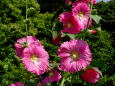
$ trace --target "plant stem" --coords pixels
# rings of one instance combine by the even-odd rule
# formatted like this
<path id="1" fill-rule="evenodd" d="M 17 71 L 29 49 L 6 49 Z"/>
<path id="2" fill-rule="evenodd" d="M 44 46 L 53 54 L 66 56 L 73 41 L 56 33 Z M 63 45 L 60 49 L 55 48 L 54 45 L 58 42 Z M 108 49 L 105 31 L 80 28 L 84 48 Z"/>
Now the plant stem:
<path id="1" fill-rule="evenodd" d="M 28 30 L 27 19 L 27 15 L 28 17 L 27 12 L 27 0 L 26 1 L 26 44 L 27 42 Z"/>
<path id="2" fill-rule="evenodd" d="M 28 28 L 27 17 L 28 17 L 27 10 L 27 0 L 26 1 L 26 43 L 27 45 L 27 40 L 28 32 Z M 28 86 L 30 86 L 30 73 L 27 74 L 28 84 L 27 82 Z"/>
<path id="3" fill-rule="evenodd" d="M 91 7 L 89 16 L 88 21 L 86 27 L 86 31 L 87 29 L 90 21 L 90 17 L 92 10 L 93 4 L 93 0 L 91 0 L 91 2 L 90 9 Z M 85 34 L 83 37 L 83 41 L 85 38 Z"/>
<path id="4" fill-rule="evenodd" d="M 90 14 L 88 20 L 86 27 L 87 30 L 90 20 L 90 16 L 92 11 L 93 4 L 93 0 L 91 0 L 91 5 L 90 6 L 91 10 L 90 8 Z"/>
<path id="5" fill-rule="evenodd" d="M 29 71 L 27 75 L 28 81 L 27 85 L 30 86 L 30 74 Z"/>
<path id="6" fill-rule="evenodd" d="M 61 82 L 61 85 L 59 86 L 64 86 L 65 78 L 64 76 Z"/>

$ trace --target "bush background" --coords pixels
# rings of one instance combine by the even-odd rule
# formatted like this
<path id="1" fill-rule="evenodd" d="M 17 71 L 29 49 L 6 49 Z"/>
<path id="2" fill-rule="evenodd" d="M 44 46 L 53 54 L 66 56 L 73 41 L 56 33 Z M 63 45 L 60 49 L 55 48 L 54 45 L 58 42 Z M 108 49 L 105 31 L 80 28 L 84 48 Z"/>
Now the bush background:
<path id="1" fill-rule="evenodd" d="M 12 83 L 19 81 L 26 83 L 30 82 L 30 86 L 37 84 L 40 81 L 39 76 L 37 76 L 31 73 L 24 69 L 23 65 L 18 57 L 15 55 L 14 44 L 16 41 L 18 39 L 25 36 L 25 22 L 24 24 L 25 16 L 25 11 L 26 5 L 25 0 L 0 0 L 0 51 L 0 85 L 2 86 L 6 86 Z M 97 32 L 97 34 L 95 35 L 84 33 L 85 39 L 88 43 L 90 45 L 93 56 L 93 60 L 92 61 L 91 66 L 98 66 L 100 70 L 101 70 L 103 75 L 100 79 L 96 84 L 92 84 L 84 82 L 81 80 L 77 73 L 75 73 L 75 75 L 68 76 L 68 78 L 65 84 L 65 86 L 73 86 L 77 85 L 82 86 L 115 86 L 115 73 L 114 69 L 115 65 L 115 31 L 114 27 L 115 23 L 115 1 L 111 0 L 111 1 L 107 3 L 103 2 L 100 2 L 94 7 L 98 9 L 97 10 L 98 15 L 102 16 L 101 24 L 102 30 Z M 38 0 L 39 1 L 33 0 L 29 0 L 28 5 L 29 12 L 28 10 L 29 27 L 28 25 L 29 35 L 31 35 L 36 36 L 45 47 L 45 48 L 48 52 L 50 56 L 51 61 L 55 60 L 59 62 L 59 57 L 58 59 L 57 54 L 58 46 L 53 45 L 51 41 L 52 37 L 52 30 L 51 20 L 56 10 L 61 6 L 63 6 L 64 2 L 63 0 L 56 0 L 58 1 L 50 0 L 44 0 L 46 1 Z M 59 83 L 52 83 L 52 86 L 59 86 L 60 81 Z"/>

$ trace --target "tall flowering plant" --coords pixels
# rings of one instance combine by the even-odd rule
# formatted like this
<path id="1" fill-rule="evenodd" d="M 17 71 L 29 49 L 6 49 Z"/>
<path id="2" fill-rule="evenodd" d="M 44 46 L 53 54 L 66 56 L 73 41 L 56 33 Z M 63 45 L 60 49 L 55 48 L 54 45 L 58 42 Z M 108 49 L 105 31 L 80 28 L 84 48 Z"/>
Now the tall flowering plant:
<path id="1" fill-rule="evenodd" d="M 78 38 L 79 34 L 84 33 L 96 34 L 96 30 L 90 30 L 91 25 L 92 27 L 92 22 L 94 21 L 97 23 L 99 23 L 100 17 L 94 14 L 92 16 L 93 5 L 96 4 L 95 0 L 70 0 L 66 0 L 65 4 L 62 11 L 58 16 L 58 17 L 53 18 L 52 25 L 52 43 L 56 46 L 58 46 L 57 57 L 57 58 L 61 59 L 58 62 L 54 59 L 53 61 L 49 61 L 51 60 L 50 56 L 43 45 L 40 42 L 37 38 L 32 36 L 28 36 L 28 34 L 26 34 L 26 37 L 23 37 L 17 40 L 15 44 L 15 50 L 16 54 L 19 58 L 23 64 L 25 69 L 30 72 L 40 77 L 40 80 L 36 86 L 43 86 L 49 84 L 56 82 L 60 83 L 58 85 L 64 86 L 64 82 L 66 81 L 69 76 L 78 74 L 81 79 L 81 80 L 85 81 L 89 83 L 95 83 L 99 80 L 101 73 L 98 67 L 93 67 L 90 65 L 92 61 L 92 59 L 94 59 L 89 45 L 88 42 L 85 41 L 85 36 L 79 37 Z M 16 82 L 15 84 L 8 85 L 11 86 L 18 86 Z M 64 37 L 68 38 L 65 42 L 63 39 Z M 24 84 L 20 84 L 19 86 L 24 86 Z M 68 10 L 67 8 L 68 6 Z"/>
<path id="2" fill-rule="evenodd" d="M 61 59 L 60 60 L 60 64 L 58 67 L 59 70 L 64 72 L 65 73 L 70 73 L 69 77 L 70 76 L 72 75 L 70 74 L 74 74 L 78 73 L 78 74 L 83 81 L 90 83 L 95 83 L 99 80 L 101 73 L 98 67 L 94 67 L 91 65 L 93 57 L 93 55 L 92 53 L 89 45 L 88 42 L 86 42 L 84 33 L 91 34 L 96 34 L 96 32 L 99 32 L 95 29 L 92 29 L 96 26 L 93 26 L 93 22 L 97 24 L 98 24 L 101 18 L 100 16 L 96 15 L 93 9 L 93 5 L 96 5 L 96 0 L 66 0 L 65 3 L 66 6 L 62 6 L 63 10 L 60 10 L 60 13 L 58 17 L 57 18 L 54 16 L 55 18 L 53 24 L 54 24 L 52 30 L 53 30 L 52 35 L 53 38 L 51 39 L 57 39 L 60 34 L 60 32 L 62 33 L 61 36 L 60 40 L 56 41 L 56 45 L 58 41 L 59 48 L 58 51 L 58 55 Z M 68 76 L 65 76 L 68 74 L 64 74 L 62 78 L 65 78 L 61 80 L 64 81 L 62 80 L 66 81 Z M 67 41 L 62 40 L 64 39 L 63 38 L 70 38 L 65 40 Z M 61 85 L 63 86 L 63 82 Z M 51 43 L 55 44 L 54 42 Z M 57 29 L 58 26 L 58 31 Z M 78 36 L 81 35 L 83 36 Z M 89 77 L 91 78 L 88 78 Z"/>

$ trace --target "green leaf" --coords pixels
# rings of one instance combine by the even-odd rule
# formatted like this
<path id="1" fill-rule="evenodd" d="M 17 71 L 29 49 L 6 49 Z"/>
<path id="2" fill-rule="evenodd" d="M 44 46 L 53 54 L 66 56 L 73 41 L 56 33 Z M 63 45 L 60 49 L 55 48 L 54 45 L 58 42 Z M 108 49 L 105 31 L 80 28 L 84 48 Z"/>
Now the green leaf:
<path id="1" fill-rule="evenodd" d="M 96 29 L 97 31 L 101 31 L 101 27 L 97 27 Z"/>
<path id="2" fill-rule="evenodd" d="M 66 36 L 69 36 L 71 40 L 72 39 L 75 39 L 75 35 L 73 34 L 63 33 L 61 36 L 62 38 Z"/>
<path id="3" fill-rule="evenodd" d="M 68 36 L 72 39 L 75 39 L 75 35 L 73 34 L 65 34 Z"/>
<path id="4" fill-rule="evenodd" d="M 61 85 L 59 86 L 64 86 L 65 78 L 63 76 L 61 83 Z"/>
<path id="5" fill-rule="evenodd" d="M 52 67 L 50 68 L 54 68 L 60 65 L 60 63 L 55 63 L 57 62 L 53 63 L 49 63 L 49 65 Z"/>
<path id="6" fill-rule="evenodd" d="M 53 31 L 52 34 L 53 39 L 54 39 L 58 36 L 59 32 L 57 31 Z"/>
<path id="7" fill-rule="evenodd" d="M 53 24 L 52 30 L 57 31 L 61 31 L 63 29 L 63 25 L 59 22 L 57 20 L 57 22 Z"/>
<path id="8" fill-rule="evenodd" d="M 61 36 L 62 38 L 66 36 L 66 34 L 64 32 Z"/>
<path id="9" fill-rule="evenodd" d="M 96 15 L 90 15 L 90 19 L 91 17 L 98 25 L 99 23 L 102 18 L 100 16 Z"/>

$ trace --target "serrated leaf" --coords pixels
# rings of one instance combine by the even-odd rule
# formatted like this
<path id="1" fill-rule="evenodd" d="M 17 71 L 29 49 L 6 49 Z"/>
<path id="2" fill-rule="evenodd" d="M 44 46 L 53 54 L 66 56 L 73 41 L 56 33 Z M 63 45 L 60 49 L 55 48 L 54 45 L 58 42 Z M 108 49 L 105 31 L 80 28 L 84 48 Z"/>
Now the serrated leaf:
<path id="1" fill-rule="evenodd" d="M 91 17 L 98 25 L 99 23 L 102 18 L 100 16 L 96 15 L 90 15 L 90 19 Z"/>
<path id="2" fill-rule="evenodd" d="M 64 33 L 61 35 L 62 38 L 67 35 Z"/>
<path id="3" fill-rule="evenodd" d="M 101 31 L 101 27 L 97 27 L 96 29 L 97 31 Z"/>
<path id="4" fill-rule="evenodd" d="M 73 34 L 65 34 L 68 36 L 72 39 L 75 39 L 75 35 Z"/>
<path id="5" fill-rule="evenodd" d="M 57 38 L 57 37 L 59 33 L 58 31 L 53 31 L 52 34 L 53 39 Z"/>

